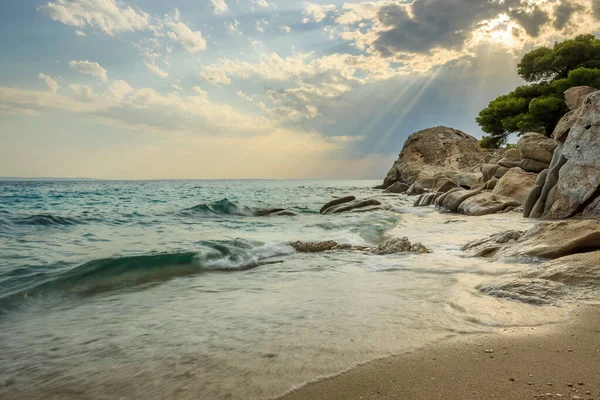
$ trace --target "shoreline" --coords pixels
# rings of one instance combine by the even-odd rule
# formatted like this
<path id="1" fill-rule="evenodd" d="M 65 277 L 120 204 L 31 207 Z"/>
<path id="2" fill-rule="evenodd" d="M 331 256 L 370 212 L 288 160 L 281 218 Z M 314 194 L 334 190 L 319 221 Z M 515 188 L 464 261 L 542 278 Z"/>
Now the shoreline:
<path id="1" fill-rule="evenodd" d="M 506 328 L 499 332 L 461 336 L 437 342 L 411 352 L 376 360 L 341 373 L 294 389 L 277 398 L 281 400 L 320 399 L 336 400 L 351 399 L 487 399 L 491 398 L 512 400 L 543 398 L 582 399 L 600 399 L 600 305 L 575 306 L 569 313 L 569 320 L 563 323 L 531 327 Z"/>

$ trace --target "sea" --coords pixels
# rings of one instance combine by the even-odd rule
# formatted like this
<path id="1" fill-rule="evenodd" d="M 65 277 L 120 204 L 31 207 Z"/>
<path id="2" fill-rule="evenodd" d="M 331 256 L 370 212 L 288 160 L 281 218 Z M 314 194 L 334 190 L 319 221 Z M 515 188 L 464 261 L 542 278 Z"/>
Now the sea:
<path id="1" fill-rule="evenodd" d="M 583 292 L 567 288 L 554 298 L 538 280 L 530 286 L 513 284 L 523 273 L 539 267 L 541 260 L 508 259 L 496 261 L 473 257 L 460 249 L 465 243 L 510 229 L 527 230 L 535 223 L 514 212 L 482 217 L 468 217 L 444 213 L 432 207 L 413 208 L 414 198 L 375 190 L 376 181 L 196 181 L 90 181 L 0 182 L 0 399 L 271 399 L 314 380 L 335 375 L 375 359 L 412 351 L 449 337 L 502 330 L 510 327 L 543 325 L 564 321 Z M 333 240 L 345 244 L 372 246 L 400 236 L 429 247 L 431 254 L 400 254 L 381 256 L 361 251 L 342 250 L 308 254 L 295 252 L 289 242 Z M 389 206 L 385 210 L 323 215 L 318 210 L 329 200 L 350 195 L 360 198 L 375 197 Z M 288 213 L 263 215 L 262 210 L 282 208 Z"/>

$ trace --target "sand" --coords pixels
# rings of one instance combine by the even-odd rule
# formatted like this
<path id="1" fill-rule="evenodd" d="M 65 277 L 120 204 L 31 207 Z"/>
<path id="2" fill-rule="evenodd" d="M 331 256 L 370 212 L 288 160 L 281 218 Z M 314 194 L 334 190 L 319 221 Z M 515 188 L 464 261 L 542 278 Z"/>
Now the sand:
<path id="1" fill-rule="evenodd" d="M 600 400 L 600 306 L 578 307 L 572 314 L 569 322 L 557 325 L 528 328 L 511 328 L 492 334 L 467 336 L 447 340 L 406 354 L 375 361 L 335 377 L 307 385 L 282 397 L 283 400 L 311 399 L 408 399 L 412 400 L 427 399 L 533 399 L 537 398 L 590 399 Z"/>

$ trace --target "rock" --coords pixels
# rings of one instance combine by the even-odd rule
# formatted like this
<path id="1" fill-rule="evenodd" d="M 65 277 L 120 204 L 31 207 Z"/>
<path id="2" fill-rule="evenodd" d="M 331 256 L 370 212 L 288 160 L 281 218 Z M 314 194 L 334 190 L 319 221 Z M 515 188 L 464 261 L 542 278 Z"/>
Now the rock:
<path id="1" fill-rule="evenodd" d="M 441 195 L 443 193 L 427 193 L 422 195 L 415 201 L 414 206 L 417 207 L 421 207 L 428 206 L 434 203 L 435 199 Z"/>
<path id="2" fill-rule="evenodd" d="M 544 162 L 549 164 L 551 162 L 554 151 L 558 144 L 552 139 L 548 138 L 542 134 L 530 132 L 523 135 L 517 144 L 517 148 L 520 154 L 520 159 L 530 159 Z"/>
<path id="3" fill-rule="evenodd" d="M 371 206 L 378 206 L 382 204 L 381 202 L 375 199 L 366 199 L 361 200 L 356 200 L 334 206 L 327 208 L 324 212 L 324 214 L 330 214 L 334 213 L 334 214 L 346 212 L 368 207 Z"/>
<path id="4" fill-rule="evenodd" d="M 482 192 L 481 190 L 464 190 L 462 191 L 457 191 L 450 193 L 446 196 L 441 204 L 441 207 L 453 213 L 456 213 L 461 203 L 470 197 L 474 196 Z"/>
<path id="5" fill-rule="evenodd" d="M 481 167 L 482 176 L 482 180 L 483 182 L 487 182 L 494 177 L 499 167 L 499 165 L 495 164 L 483 164 Z"/>
<path id="6" fill-rule="evenodd" d="M 409 186 L 405 184 L 400 182 L 396 182 L 390 186 L 385 190 L 385 193 L 391 193 L 402 194 L 407 192 L 409 188 Z"/>
<path id="7" fill-rule="evenodd" d="M 293 216 L 298 215 L 294 213 L 280 208 L 274 208 L 276 209 L 259 210 L 254 212 L 253 215 L 256 216 Z"/>
<path id="8" fill-rule="evenodd" d="M 451 194 L 452 193 L 459 191 L 466 191 L 466 190 L 460 187 L 456 187 L 441 195 L 435 200 L 435 205 L 438 207 L 442 207 L 443 202 L 447 196 Z"/>
<path id="9" fill-rule="evenodd" d="M 579 114 L 578 110 L 574 110 L 569 112 L 563 116 L 557 125 L 552 135 L 553 139 L 558 142 L 565 142 L 570 130 L 577 120 Z"/>
<path id="10" fill-rule="evenodd" d="M 549 194 L 555 187 L 559 178 L 559 171 L 566 162 L 566 158 L 562 156 L 563 143 L 559 145 L 555 151 L 549 170 L 545 179 L 544 185 L 539 197 L 529 216 L 531 218 L 541 218 L 548 208 L 548 211 L 555 199 L 548 201 Z"/>
<path id="11" fill-rule="evenodd" d="M 525 172 L 522 168 L 513 168 L 506 173 L 498 182 L 493 190 L 493 194 L 503 196 L 509 197 L 517 201 L 520 205 L 524 204 L 527 197 L 535 185 L 537 177 L 537 175 Z"/>
<path id="12" fill-rule="evenodd" d="M 534 187 L 530 192 L 525 200 L 524 205 L 523 215 L 525 218 L 529 218 L 532 211 L 535 205 L 541 194 L 547 178 L 549 170 L 547 169 L 540 173 L 536 179 L 536 182 Z"/>
<path id="13" fill-rule="evenodd" d="M 538 173 L 544 170 L 549 168 L 549 164 L 544 162 L 530 159 L 523 159 L 520 163 L 520 167 L 524 170 L 528 172 Z"/>
<path id="14" fill-rule="evenodd" d="M 488 153 L 480 149 L 476 138 L 454 129 L 441 126 L 424 130 L 411 135 L 405 142 L 401 153 L 384 180 L 384 186 L 389 187 L 394 183 L 399 182 L 411 185 L 423 177 L 432 177 L 441 172 L 448 171 L 468 171 L 483 163 Z"/>
<path id="15" fill-rule="evenodd" d="M 483 192 L 473 196 L 469 197 L 460 204 L 457 211 L 463 215 L 478 216 L 492 214 L 505 210 L 511 207 L 516 207 L 520 205 L 518 201 L 512 198 L 494 194 L 487 192 Z"/>
<path id="16" fill-rule="evenodd" d="M 429 249 L 419 243 L 412 245 L 407 237 L 399 238 L 393 239 L 379 246 L 372 250 L 372 253 L 378 255 L 386 255 L 404 252 L 430 253 Z"/>
<path id="17" fill-rule="evenodd" d="M 493 235 L 489 238 L 468 244 L 462 249 L 475 251 L 479 253 L 485 253 L 496 258 L 520 256 L 545 258 L 554 259 L 573 254 L 584 253 L 600 250 L 600 221 L 594 220 L 566 220 L 568 221 L 547 222 L 541 223 L 521 235 L 511 243 L 499 239 L 503 238 L 502 234 Z M 516 237 L 515 231 L 510 231 L 510 238 Z"/>
<path id="18" fill-rule="evenodd" d="M 506 173 L 510 169 L 505 167 L 499 166 L 495 173 L 494 177 L 500 179 L 498 178 L 502 178 Z"/>
<path id="19" fill-rule="evenodd" d="M 485 190 L 493 190 L 497 184 L 498 180 L 497 178 L 493 178 L 486 182 L 486 183 L 484 187 Z"/>
<path id="20" fill-rule="evenodd" d="M 408 195 L 419 195 L 428 192 L 433 188 L 435 184 L 435 180 L 432 178 L 421 178 L 411 185 L 406 193 Z"/>
<path id="21" fill-rule="evenodd" d="M 515 148 L 511 148 L 513 149 L 510 149 L 505 153 L 503 158 L 497 163 L 498 165 L 507 168 L 513 168 L 519 166 L 520 166 L 521 158 L 520 151 Z"/>
<path id="22" fill-rule="evenodd" d="M 596 92 L 588 96 L 584 104 L 580 118 L 571 130 L 563 148 L 562 155 L 567 160 L 560 170 L 559 179 L 556 185 L 556 199 L 546 217 L 553 219 L 570 217 L 582 213 L 600 194 L 600 92 Z"/>
<path id="23" fill-rule="evenodd" d="M 587 96 L 592 93 L 599 90 L 592 87 L 586 86 L 578 86 L 576 87 L 572 87 L 564 92 L 565 98 L 566 103 L 569 110 L 574 110 L 579 109 L 582 105 Z"/>
<path id="24" fill-rule="evenodd" d="M 462 173 L 457 175 L 457 185 L 464 188 L 469 189 L 470 189 L 477 185 L 480 181 L 482 177 L 482 173 Z"/>
<path id="25" fill-rule="evenodd" d="M 309 242 L 306 242 L 297 241 L 289 244 L 297 251 L 303 253 L 318 253 L 335 249 L 340 245 L 337 242 L 333 241 Z"/>
<path id="26" fill-rule="evenodd" d="M 322 214 L 328 209 L 334 206 L 335 206 L 346 203 L 357 200 L 355 196 L 349 196 L 337 199 L 336 199 L 326 204 L 321 208 L 320 213 Z"/>
<path id="27" fill-rule="evenodd" d="M 438 183 L 434 189 L 435 192 L 440 193 L 445 193 L 452 189 L 457 187 L 458 185 L 453 181 L 449 179 L 445 179 Z"/>
<path id="28" fill-rule="evenodd" d="M 465 251 L 470 250 L 476 257 L 491 257 L 507 243 L 514 242 L 521 238 L 524 233 L 523 231 L 509 230 L 509 231 L 498 233 L 490 236 L 486 238 L 477 240 L 464 245 L 461 250 Z"/>

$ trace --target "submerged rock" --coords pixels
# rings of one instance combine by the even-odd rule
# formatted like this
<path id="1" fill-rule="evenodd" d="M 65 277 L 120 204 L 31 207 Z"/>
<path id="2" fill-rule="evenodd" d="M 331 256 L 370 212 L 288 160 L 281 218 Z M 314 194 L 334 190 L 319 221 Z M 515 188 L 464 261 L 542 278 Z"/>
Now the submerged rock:
<path id="1" fill-rule="evenodd" d="M 320 213 L 322 214 L 328 209 L 334 206 L 335 206 L 346 203 L 356 200 L 356 196 L 348 196 L 346 197 L 345 197 L 333 200 L 327 203 L 321 208 Z"/>
<path id="2" fill-rule="evenodd" d="M 381 202 L 375 199 L 364 199 L 360 200 L 355 200 L 332 206 L 326 209 L 322 214 L 334 214 L 352 211 L 373 206 L 381 206 L 382 204 Z"/>
<path id="3" fill-rule="evenodd" d="M 375 247 L 367 246 L 356 246 L 345 244 L 340 244 L 334 241 L 308 242 L 297 241 L 289 244 L 297 251 L 303 253 L 317 253 L 335 250 L 346 250 L 368 252 L 377 255 L 387 255 L 405 252 L 422 253 L 430 253 L 430 250 L 421 243 L 412 244 L 407 237 L 390 240 L 383 244 Z"/>

